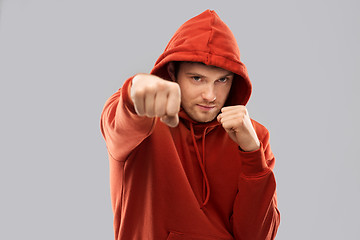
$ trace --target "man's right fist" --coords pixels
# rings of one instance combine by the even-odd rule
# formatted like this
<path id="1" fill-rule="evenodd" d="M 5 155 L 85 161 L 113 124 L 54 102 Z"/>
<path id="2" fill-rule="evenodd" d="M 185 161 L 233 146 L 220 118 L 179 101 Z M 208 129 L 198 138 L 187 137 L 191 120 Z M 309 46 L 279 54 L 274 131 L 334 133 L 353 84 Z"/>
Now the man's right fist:
<path id="1" fill-rule="evenodd" d="M 136 113 L 140 116 L 155 117 L 160 117 L 160 120 L 166 124 L 170 127 L 176 127 L 179 122 L 178 113 L 180 109 L 181 99 L 181 93 L 179 85 L 177 83 L 165 80 L 154 75 L 146 74 L 137 74 L 132 80 L 132 84 L 130 94 L 132 101 L 133 101 Z"/>

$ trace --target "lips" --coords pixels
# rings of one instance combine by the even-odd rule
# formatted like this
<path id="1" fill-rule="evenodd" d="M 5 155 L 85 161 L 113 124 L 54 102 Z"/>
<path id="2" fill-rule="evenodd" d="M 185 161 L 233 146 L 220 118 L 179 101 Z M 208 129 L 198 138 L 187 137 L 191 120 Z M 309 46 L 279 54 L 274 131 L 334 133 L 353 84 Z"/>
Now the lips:
<path id="1" fill-rule="evenodd" d="M 197 104 L 198 107 L 202 110 L 209 111 L 215 108 L 215 105 L 207 105 Z"/>

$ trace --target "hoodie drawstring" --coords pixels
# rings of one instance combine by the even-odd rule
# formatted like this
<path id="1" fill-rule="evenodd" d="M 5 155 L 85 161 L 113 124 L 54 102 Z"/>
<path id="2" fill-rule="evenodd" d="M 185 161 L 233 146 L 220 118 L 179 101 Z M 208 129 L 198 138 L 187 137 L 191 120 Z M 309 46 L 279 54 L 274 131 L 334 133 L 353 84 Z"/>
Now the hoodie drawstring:
<path id="1" fill-rule="evenodd" d="M 199 150 L 197 146 L 197 145 L 194 132 L 193 125 L 194 124 L 190 123 L 191 136 L 192 136 L 193 143 L 198 161 L 202 172 L 203 178 L 203 188 L 202 192 L 203 196 L 203 201 L 201 207 L 202 208 L 206 205 L 209 199 L 210 195 L 210 188 L 209 183 L 206 172 L 205 167 L 205 138 L 207 127 L 204 131 L 202 138 L 202 149 L 203 157 L 201 158 Z"/>

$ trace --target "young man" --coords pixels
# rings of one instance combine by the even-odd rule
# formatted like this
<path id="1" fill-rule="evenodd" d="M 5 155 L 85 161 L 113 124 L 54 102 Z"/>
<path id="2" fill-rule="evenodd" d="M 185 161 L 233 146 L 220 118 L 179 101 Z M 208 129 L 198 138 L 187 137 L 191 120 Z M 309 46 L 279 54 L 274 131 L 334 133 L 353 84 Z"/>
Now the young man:
<path id="1" fill-rule="evenodd" d="M 240 55 L 236 41 L 230 30 L 214 11 L 207 10 L 183 24 L 174 35 L 163 53 L 159 58 L 150 74 L 138 74 L 126 81 L 122 87 L 106 102 L 101 119 L 101 129 L 107 145 L 110 163 L 111 197 L 114 215 L 115 239 L 186 239 L 203 240 L 208 239 L 239 240 L 274 239 L 278 228 L 280 217 L 277 207 L 275 178 L 272 170 L 275 162 L 269 143 L 269 134 L 266 128 L 250 118 L 245 106 L 251 95 L 251 84 L 245 67 L 240 60 Z"/>

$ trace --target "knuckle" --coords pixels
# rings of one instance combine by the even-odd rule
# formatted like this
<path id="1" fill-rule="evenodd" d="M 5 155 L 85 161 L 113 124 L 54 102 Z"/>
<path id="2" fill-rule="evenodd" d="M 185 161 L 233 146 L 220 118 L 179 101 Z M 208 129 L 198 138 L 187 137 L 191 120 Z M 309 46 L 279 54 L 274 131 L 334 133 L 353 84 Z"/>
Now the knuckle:
<path id="1" fill-rule="evenodd" d="M 155 114 L 157 117 L 161 117 L 165 115 L 165 109 L 162 107 L 158 107 L 155 112 Z"/>
<path id="2" fill-rule="evenodd" d="M 161 91 L 165 89 L 166 89 L 166 82 L 163 80 L 159 80 L 161 81 L 157 81 L 156 84 L 156 88 Z"/>
<path id="3" fill-rule="evenodd" d="M 144 89 L 134 89 L 133 93 L 132 91 L 132 96 L 135 98 L 139 98 L 143 96 L 144 96 L 145 92 Z"/>
<path id="4" fill-rule="evenodd" d="M 146 85 L 144 88 L 144 94 L 153 94 L 155 92 L 156 88 L 153 84 L 149 84 L 151 85 Z"/>
<path id="5" fill-rule="evenodd" d="M 169 82 L 169 88 L 172 92 L 176 92 L 176 93 L 180 92 L 180 88 L 178 84 L 173 82 Z"/>
<path id="6" fill-rule="evenodd" d="M 151 111 L 147 110 L 145 115 L 148 117 L 155 117 L 155 115 L 154 111 Z"/>

